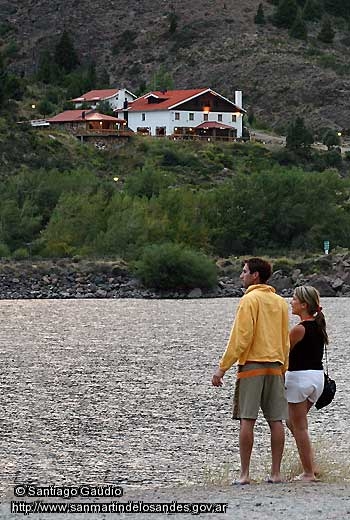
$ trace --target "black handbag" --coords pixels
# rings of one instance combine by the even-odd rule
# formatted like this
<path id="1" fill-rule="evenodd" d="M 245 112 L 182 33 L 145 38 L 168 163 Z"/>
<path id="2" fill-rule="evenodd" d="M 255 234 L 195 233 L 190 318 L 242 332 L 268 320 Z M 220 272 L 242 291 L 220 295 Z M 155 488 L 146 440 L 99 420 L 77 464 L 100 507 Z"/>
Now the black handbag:
<path id="1" fill-rule="evenodd" d="M 328 360 L 327 349 L 325 345 L 325 350 L 326 370 L 324 374 L 324 386 L 323 391 L 321 395 L 315 404 L 316 409 L 318 410 L 330 404 L 333 400 L 335 396 L 336 390 L 336 384 L 334 380 L 329 377 L 328 370 Z"/>

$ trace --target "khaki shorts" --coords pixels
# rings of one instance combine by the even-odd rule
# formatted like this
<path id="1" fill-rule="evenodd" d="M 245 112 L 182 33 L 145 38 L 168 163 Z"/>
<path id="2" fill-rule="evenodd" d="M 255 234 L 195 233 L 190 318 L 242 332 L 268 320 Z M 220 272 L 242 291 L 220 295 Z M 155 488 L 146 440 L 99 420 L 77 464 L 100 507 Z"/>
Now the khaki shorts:
<path id="1" fill-rule="evenodd" d="M 284 379 L 281 372 L 281 363 L 267 363 L 250 362 L 238 367 L 238 371 L 234 396 L 233 419 L 257 419 L 260 407 L 262 409 L 265 419 L 269 421 L 278 421 L 288 419 L 288 407 L 285 395 Z"/>

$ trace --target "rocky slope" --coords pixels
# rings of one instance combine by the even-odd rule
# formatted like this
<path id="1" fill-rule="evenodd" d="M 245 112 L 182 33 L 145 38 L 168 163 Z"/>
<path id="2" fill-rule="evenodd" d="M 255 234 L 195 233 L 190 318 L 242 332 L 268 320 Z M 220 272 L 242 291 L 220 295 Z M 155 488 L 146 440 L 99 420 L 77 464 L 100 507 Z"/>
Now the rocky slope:
<path id="1" fill-rule="evenodd" d="M 52 0 L 0 0 L 0 12 L 3 20 L 12 27 L 3 38 L 15 40 L 20 47 L 20 54 L 14 65 L 19 72 L 30 74 L 36 69 L 40 52 L 55 45 L 64 28 L 70 32 L 82 61 L 94 60 L 99 69 L 106 68 L 110 75 L 111 84 L 137 90 L 142 82 L 149 83 L 154 73 L 161 65 L 172 74 L 176 88 L 209 86 L 230 97 L 236 89 L 243 89 L 245 108 L 251 107 L 260 120 L 281 129 L 293 116 L 301 114 L 315 128 L 329 126 L 340 129 L 350 128 L 350 106 L 346 97 L 350 85 L 349 48 L 344 24 L 341 20 L 334 20 L 337 31 L 334 44 L 330 46 L 318 42 L 316 38 L 320 24 L 309 24 L 309 39 L 307 43 L 289 38 L 286 30 L 277 29 L 270 22 L 262 27 L 253 23 L 259 0 L 202 0 L 198 2 L 153 0 L 118 1 L 64 0 L 57 3 Z M 168 15 L 173 10 L 178 18 L 176 31 L 170 35 Z M 266 18 L 272 13 L 273 5 L 263 2 Z"/>

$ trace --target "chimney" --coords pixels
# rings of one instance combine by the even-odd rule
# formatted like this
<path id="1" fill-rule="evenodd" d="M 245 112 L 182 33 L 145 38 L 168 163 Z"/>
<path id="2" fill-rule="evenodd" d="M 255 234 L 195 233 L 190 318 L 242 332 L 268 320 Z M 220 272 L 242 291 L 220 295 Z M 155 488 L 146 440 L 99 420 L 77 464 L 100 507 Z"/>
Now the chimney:
<path id="1" fill-rule="evenodd" d="M 81 114 L 82 119 L 85 119 L 85 111 L 82 111 L 82 116 Z"/>
<path id="2" fill-rule="evenodd" d="M 240 108 L 242 108 L 242 91 L 235 91 L 235 104 Z"/>

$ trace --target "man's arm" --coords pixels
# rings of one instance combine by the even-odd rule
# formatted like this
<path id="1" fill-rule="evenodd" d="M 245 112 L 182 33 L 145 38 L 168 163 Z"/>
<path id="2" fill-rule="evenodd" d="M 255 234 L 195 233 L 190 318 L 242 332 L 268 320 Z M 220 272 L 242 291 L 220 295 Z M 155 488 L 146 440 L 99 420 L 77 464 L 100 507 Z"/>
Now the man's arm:
<path id="1" fill-rule="evenodd" d="M 212 384 L 215 386 L 222 386 L 222 379 L 225 373 L 240 357 L 246 350 L 250 348 L 252 342 L 254 331 L 254 320 L 251 305 L 241 301 L 230 335 L 225 352 L 222 357 L 218 366 L 212 378 Z"/>

